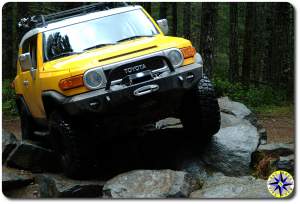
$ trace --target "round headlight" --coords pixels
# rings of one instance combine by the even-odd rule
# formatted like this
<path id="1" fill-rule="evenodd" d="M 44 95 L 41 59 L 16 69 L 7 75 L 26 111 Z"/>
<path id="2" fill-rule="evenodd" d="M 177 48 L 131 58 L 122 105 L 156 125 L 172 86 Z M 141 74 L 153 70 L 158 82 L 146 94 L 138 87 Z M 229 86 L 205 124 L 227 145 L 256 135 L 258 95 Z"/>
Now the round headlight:
<path id="1" fill-rule="evenodd" d="M 176 50 L 171 50 L 167 55 L 168 58 L 172 64 L 175 68 L 181 66 L 183 62 L 183 57 L 180 51 Z"/>
<path id="2" fill-rule="evenodd" d="M 84 76 L 84 80 L 85 84 L 88 88 L 93 89 L 100 88 L 100 87 L 102 84 L 103 79 L 102 78 L 101 74 L 95 70 L 96 71 L 91 71 L 87 72 Z"/>
<path id="3" fill-rule="evenodd" d="M 203 61 L 201 55 L 198 53 L 196 53 L 195 58 L 195 62 L 201 65 L 203 65 Z"/>

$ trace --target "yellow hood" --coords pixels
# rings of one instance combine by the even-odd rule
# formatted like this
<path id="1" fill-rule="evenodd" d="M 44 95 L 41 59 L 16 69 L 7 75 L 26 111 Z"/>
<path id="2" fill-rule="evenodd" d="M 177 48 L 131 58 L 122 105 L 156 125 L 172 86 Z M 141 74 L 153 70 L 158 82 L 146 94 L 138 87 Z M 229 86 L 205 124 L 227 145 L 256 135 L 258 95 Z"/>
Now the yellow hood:
<path id="1" fill-rule="evenodd" d="M 70 56 L 47 62 L 44 65 L 44 71 L 53 71 L 65 69 L 69 69 L 71 75 L 77 75 L 82 73 L 86 70 L 91 68 L 113 63 L 124 60 L 129 59 L 159 51 L 166 49 L 175 47 L 180 48 L 190 46 L 191 42 L 183 38 L 171 37 L 160 35 L 153 37 L 146 37 L 127 41 L 114 45 L 107 46 L 100 48 L 84 52 L 85 53 Z"/>

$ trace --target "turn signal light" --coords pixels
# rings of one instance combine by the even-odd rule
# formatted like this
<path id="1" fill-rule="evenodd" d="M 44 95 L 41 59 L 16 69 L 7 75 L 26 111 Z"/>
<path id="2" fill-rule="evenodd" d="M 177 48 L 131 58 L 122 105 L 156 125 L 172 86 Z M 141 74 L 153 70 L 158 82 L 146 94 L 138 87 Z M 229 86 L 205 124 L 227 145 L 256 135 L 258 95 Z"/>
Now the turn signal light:
<path id="1" fill-rule="evenodd" d="M 79 75 L 71 77 L 64 79 L 60 80 L 59 85 L 60 89 L 65 90 L 63 91 L 68 90 L 74 88 L 76 88 L 82 86 L 83 86 L 83 75 Z"/>
<path id="2" fill-rule="evenodd" d="M 195 56 L 194 55 L 196 54 L 196 49 L 194 47 L 190 46 L 188 47 L 187 47 L 180 49 L 184 57 L 184 59 L 190 58 Z"/>

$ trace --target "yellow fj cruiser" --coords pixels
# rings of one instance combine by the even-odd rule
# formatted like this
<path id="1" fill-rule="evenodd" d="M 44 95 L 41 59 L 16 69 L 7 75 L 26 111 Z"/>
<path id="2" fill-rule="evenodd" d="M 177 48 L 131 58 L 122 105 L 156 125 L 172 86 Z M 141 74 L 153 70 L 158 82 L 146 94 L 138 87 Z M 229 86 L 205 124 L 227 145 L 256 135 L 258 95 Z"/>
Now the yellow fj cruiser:
<path id="1" fill-rule="evenodd" d="M 182 38 L 166 36 L 168 29 L 167 19 L 154 21 L 148 13 L 140 6 L 114 2 L 94 4 L 48 15 L 35 16 L 21 19 L 18 26 L 26 31 L 19 45 L 17 69 L 17 75 L 14 81 L 14 85 L 17 96 L 17 104 L 21 119 L 22 139 L 35 139 L 39 136 L 49 137 L 55 150 L 58 154 L 64 172 L 71 177 L 76 177 L 92 163 L 91 153 L 94 148 L 100 148 L 105 145 L 104 138 L 110 138 L 117 135 L 122 137 L 128 132 L 167 117 L 176 117 L 181 119 L 186 132 L 185 137 L 198 137 L 202 140 L 207 140 L 219 130 L 220 122 L 219 106 L 211 82 L 203 73 L 203 64 L 201 56 L 195 50 L 190 41 Z"/>

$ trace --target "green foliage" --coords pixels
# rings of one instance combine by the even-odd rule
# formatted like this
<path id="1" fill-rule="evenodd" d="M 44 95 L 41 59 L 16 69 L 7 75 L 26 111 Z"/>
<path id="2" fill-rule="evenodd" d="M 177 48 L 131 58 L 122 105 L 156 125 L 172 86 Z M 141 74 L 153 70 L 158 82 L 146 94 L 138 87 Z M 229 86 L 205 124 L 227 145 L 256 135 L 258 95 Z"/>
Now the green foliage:
<path id="1" fill-rule="evenodd" d="M 15 101 L 15 92 L 13 88 L 11 86 L 11 80 L 6 79 L 2 81 L 2 108 L 3 114 L 8 115 L 17 115 L 17 111 Z"/>
<path id="2" fill-rule="evenodd" d="M 268 107 L 273 106 L 278 106 L 286 104 L 287 100 L 286 91 L 282 90 L 275 90 L 271 87 L 266 85 L 262 85 L 256 86 L 252 85 L 248 88 L 244 87 L 239 83 L 231 83 L 227 80 L 224 80 L 220 78 L 216 77 L 213 81 L 215 88 L 218 97 L 223 96 L 227 96 L 233 100 L 241 102 L 254 109 L 260 108 L 268 106 Z"/>
<path id="3" fill-rule="evenodd" d="M 295 113 L 295 108 L 293 104 L 289 103 L 279 106 L 273 105 L 268 105 L 257 107 L 255 109 L 256 112 L 260 114 L 261 117 L 289 117 L 293 118 Z"/>

